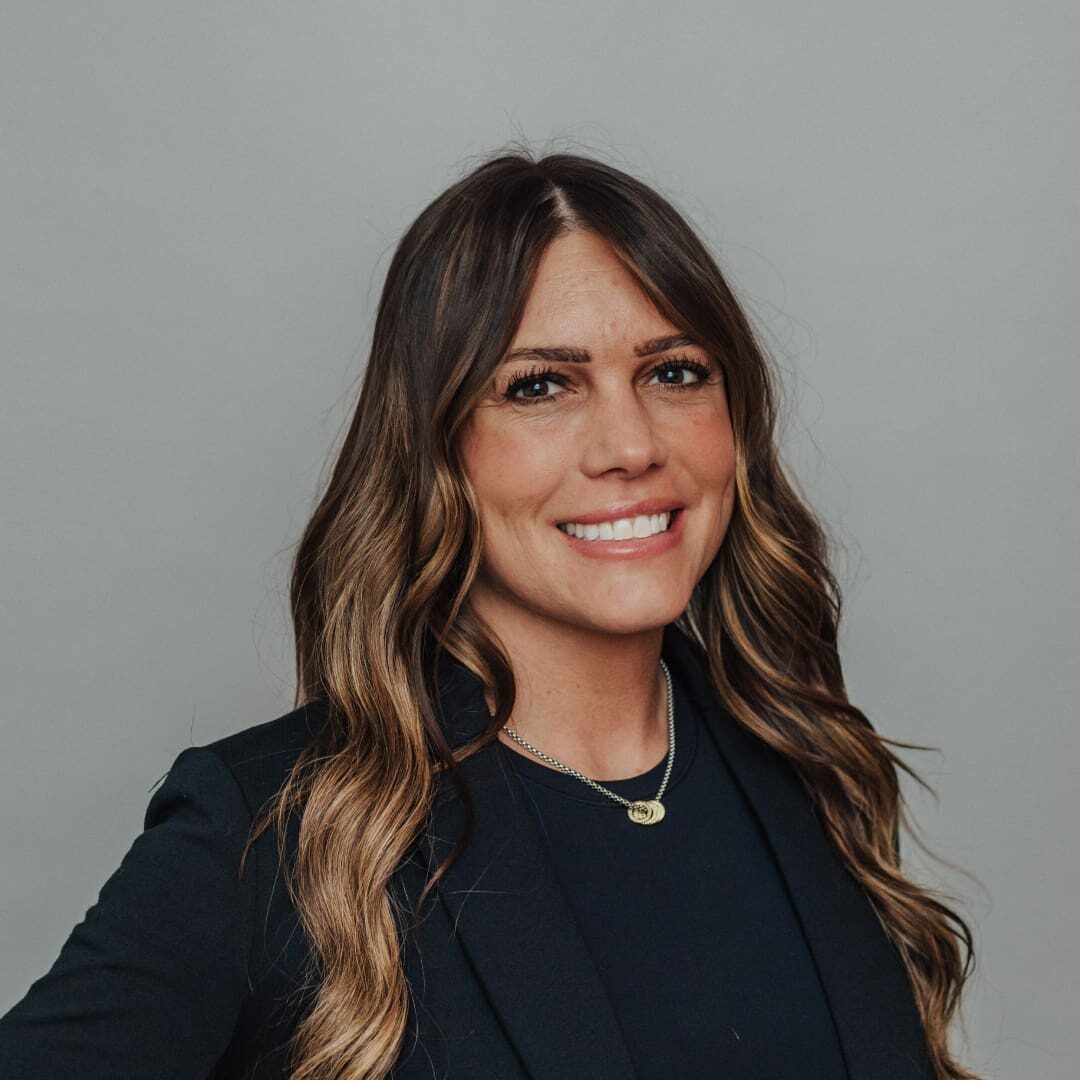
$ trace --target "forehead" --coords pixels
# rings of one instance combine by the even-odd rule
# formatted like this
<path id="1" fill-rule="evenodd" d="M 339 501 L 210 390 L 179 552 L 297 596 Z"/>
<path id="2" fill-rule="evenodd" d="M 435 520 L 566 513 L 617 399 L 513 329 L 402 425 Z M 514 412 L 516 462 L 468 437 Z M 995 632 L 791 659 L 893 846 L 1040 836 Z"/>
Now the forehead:
<path id="1" fill-rule="evenodd" d="M 659 312 L 607 240 L 588 230 L 578 229 L 553 241 L 544 252 L 519 325 L 513 339 L 512 346 L 572 344 L 576 341 L 608 339 L 614 342 L 630 338 L 639 339 L 671 332 L 675 329 Z"/>

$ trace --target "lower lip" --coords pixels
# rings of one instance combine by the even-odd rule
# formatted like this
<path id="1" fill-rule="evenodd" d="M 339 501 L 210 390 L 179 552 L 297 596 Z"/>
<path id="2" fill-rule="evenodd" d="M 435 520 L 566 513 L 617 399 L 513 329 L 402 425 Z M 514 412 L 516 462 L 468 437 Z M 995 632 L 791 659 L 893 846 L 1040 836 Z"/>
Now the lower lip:
<path id="1" fill-rule="evenodd" d="M 662 553 L 672 548 L 679 543 L 682 533 L 684 512 L 682 508 L 674 512 L 667 531 L 643 538 L 614 541 L 595 540 L 591 541 L 580 539 L 554 526 L 561 537 L 576 550 L 585 556 L 596 559 L 630 559 L 641 558 Z"/>

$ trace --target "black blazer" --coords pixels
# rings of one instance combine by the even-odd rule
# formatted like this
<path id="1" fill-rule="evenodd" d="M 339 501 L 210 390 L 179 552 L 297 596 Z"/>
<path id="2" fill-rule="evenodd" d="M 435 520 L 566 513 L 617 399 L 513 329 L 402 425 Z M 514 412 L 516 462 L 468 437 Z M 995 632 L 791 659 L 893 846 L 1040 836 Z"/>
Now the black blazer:
<path id="1" fill-rule="evenodd" d="M 257 1078 L 281 1078 L 287 1039 L 315 993 L 303 970 L 311 952 L 279 877 L 274 839 L 268 829 L 257 842 L 241 882 L 235 871 L 252 816 L 277 791 L 298 753 L 325 718 L 324 704 L 316 702 L 203 747 L 185 748 L 148 804 L 144 828 L 50 969 L 0 1022 L 0 1074 L 5 1080 Z M 633 1066 L 602 984 L 549 864 L 507 748 L 497 741 L 463 765 L 478 815 L 473 839 L 405 938 L 404 963 L 414 999 L 409 1032 L 393 1075 L 403 1080 L 490 1080 L 633 1080 Z M 901 963 L 864 893 L 834 855 L 805 790 L 786 761 L 736 724 L 711 687 L 697 646 L 671 624 L 664 631 L 663 656 L 700 705 L 710 732 L 764 828 L 795 905 L 832 1012 L 851 1080 L 930 1080 L 932 1074 L 913 997 Z M 465 821 L 461 804 L 448 785 L 437 799 L 432 828 L 394 878 L 395 895 L 405 904 L 415 900 L 428 872 L 447 854 Z M 462 664 L 447 658 L 439 672 L 440 717 L 452 745 L 461 745 L 489 720 L 479 681 Z M 287 835 L 287 851 L 295 851 L 296 823 Z"/>

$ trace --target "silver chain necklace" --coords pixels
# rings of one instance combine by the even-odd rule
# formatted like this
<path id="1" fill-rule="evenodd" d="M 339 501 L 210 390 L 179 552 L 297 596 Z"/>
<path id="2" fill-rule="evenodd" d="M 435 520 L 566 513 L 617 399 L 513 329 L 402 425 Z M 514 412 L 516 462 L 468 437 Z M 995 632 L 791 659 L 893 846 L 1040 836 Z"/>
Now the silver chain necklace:
<path id="1" fill-rule="evenodd" d="M 649 825 L 658 823 L 665 815 L 665 809 L 660 801 L 668 783 L 673 766 L 675 749 L 674 706 L 671 675 L 663 659 L 660 664 L 667 686 L 668 751 L 665 771 L 658 791 L 653 799 L 630 801 L 569 766 L 559 762 L 534 746 L 507 725 L 502 729 L 519 744 L 549 764 L 580 780 L 626 807 L 629 819 L 636 824 Z"/>

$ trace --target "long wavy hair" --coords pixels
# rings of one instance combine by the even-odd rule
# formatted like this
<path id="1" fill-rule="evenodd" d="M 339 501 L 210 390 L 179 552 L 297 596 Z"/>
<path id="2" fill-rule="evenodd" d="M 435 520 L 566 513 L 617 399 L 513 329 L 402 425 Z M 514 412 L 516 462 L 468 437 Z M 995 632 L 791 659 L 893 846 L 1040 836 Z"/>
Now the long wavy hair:
<path id="1" fill-rule="evenodd" d="M 837 645 L 842 596 L 828 562 L 826 534 L 784 473 L 775 439 L 777 387 L 763 348 L 716 262 L 688 222 L 660 193 L 611 165 L 568 152 L 542 156 L 516 146 L 489 156 L 424 208 L 394 251 L 379 303 L 370 354 L 354 414 L 323 493 L 296 549 L 290 585 L 297 668 L 296 705 L 324 698 L 329 716 L 248 838 L 274 825 L 283 866 L 286 820 L 301 816 L 295 862 L 283 877 L 311 948 L 310 984 L 318 990 L 293 1035 L 289 1063 L 292 1080 L 378 1080 L 389 1074 L 407 1033 L 410 996 L 402 965 L 401 924 L 390 881 L 424 829 L 441 776 L 452 778 L 472 810 L 457 765 L 494 739 L 512 712 L 515 688 L 509 658 L 467 604 L 482 551 L 481 517 L 458 454 L 457 436 L 510 344 L 546 246 L 569 230 L 587 228 L 606 238 L 662 315 L 703 345 L 723 369 L 736 451 L 736 500 L 725 539 L 677 625 L 704 648 L 715 689 L 736 721 L 789 760 L 811 795 L 833 847 L 867 894 L 906 968 L 937 1076 L 978 1080 L 950 1054 L 949 1029 L 974 962 L 972 932 L 941 897 L 903 876 L 897 847 L 901 821 L 911 831 L 897 769 L 933 790 L 889 748 L 927 749 L 882 737 L 846 695 Z M 495 711 L 482 737 L 451 750 L 438 723 L 432 658 L 442 648 L 480 676 Z M 461 849 L 461 843 L 427 880 L 420 905 Z"/>

